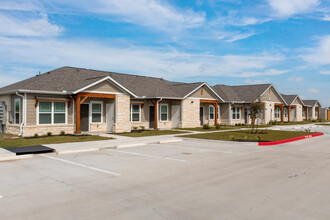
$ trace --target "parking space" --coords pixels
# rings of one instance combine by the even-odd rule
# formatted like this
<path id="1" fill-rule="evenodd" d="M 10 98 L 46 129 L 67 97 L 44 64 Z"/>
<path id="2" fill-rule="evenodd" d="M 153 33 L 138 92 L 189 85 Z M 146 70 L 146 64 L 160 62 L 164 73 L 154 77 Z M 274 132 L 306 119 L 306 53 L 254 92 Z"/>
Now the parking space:
<path id="1" fill-rule="evenodd" d="M 328 185 L 330 178 L 330 157 L 330 136 L 325 136 L 273 147 L 261 147 L 254 143 L 237 143 L 205 140 L 185 139 L 181 142 L 162 144 L 151 144 L 134 148 L 108 149 L 93 152 L 60 155 L 52 154 L 38 155 L 31 159 L 0 163 L 0 219 L 159 219 L 326 219 L 330 218 L 328 209 L 330 189 Z"/>

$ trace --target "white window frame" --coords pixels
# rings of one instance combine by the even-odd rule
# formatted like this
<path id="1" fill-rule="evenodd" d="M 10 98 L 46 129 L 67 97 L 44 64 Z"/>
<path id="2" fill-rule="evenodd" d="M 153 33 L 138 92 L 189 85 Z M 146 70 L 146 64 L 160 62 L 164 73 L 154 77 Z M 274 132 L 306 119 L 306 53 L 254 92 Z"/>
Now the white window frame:
<path id="1" fill-rule="evenodd" d="M 213 105 L 209 105 L 209 120 L 215 120 L 215 109 Z M 211 108 L 213 108 L 213 118 L 211 118 Z"/>
<path id="2" fill-rule="evenodd" d="M 276 107 L 274 110 L 274 115 L 275 119 L 280 119 L 281 115 L 281 111 L 279 107 Z M 278 112 L 278 116 L 277 114 Z"/>
<path id="3" fill-rule="evenodd" d="M 218 105 L 217 108 L 217 118 L 219 121 L 220 117 L 220 105 Z"/>
<path id="4" fill-rule="evenodd" d="M 37 112 L 36 110 L 37 125 L 64 125 L 68 124 L 68 102 L 60 101 L 40 101 L 39 103 L 38 101 Z M 51 103 L 51 113 L 50 111 L 51 117 L 51 123 L 49 124 L 40 124 L 39 121 L 39 114 L 49 114 L 49 112 L 44 112 L 40 113 L 39 110 L 39 106 L 40 102 L 44 102 Z M 54 123 L 54 114 L 55 116 L 54 107 L 54 103 L 57 102 L 64 102 L 65 104 L 65 123 Z"/>
<path id="5" fill-rule="evenodd" d="M 21 112 L 21 102 L 19 98 L 15 98 L 14 101 L 14 123 L 16 124 L 20 124 Z M 16 112 L 16 102 L 20 103 L 19 104 L 19 112 Z M 20 115 L 18 117 L 18 123 L 16 120 L 16 114 Z"/>
<path id="6" fill-rule="evenodd" d="M 162 122 L 167 122 L 169 117 L 168 113 L 169 111 L 169 109 L 168 104 L 160 104 L 159 115 L 161 123 Z M 166 114 L 167 116 L 167 120 L 162 120 L 162 116 L 161 118 L 162 112 L 161 113 L 162 106 L 167 106 L 167 110 Z"/>
<path id="7" fill-rule="evenodd" d="M 240 107 L 234 107 L 232 110 L 232 119 L 235 120 L 240 120 L 241 118 L 241 111 Z M 235 114 L 235 118 L 233 117 Z M 237 110 L 238 108 L 238 112 Z M 237 116 L 239 117 L 236 117 Z"/>
<path id="8" fill-rule="evenodd" d="M 90 101 L 89 110 L 89 118 L 90 124 L 104 123 L 103 122 L 103 101 Z M 93 105 L 94 104 L 101 104 L 101 121 L 99 122 L 94 122 L 92 121 L 92 117 L 93 111 L 92 113 L 93 107 L 92 109 Z"/>
<path id="9" fill-rule="evenodd" d="M 134 123 L 135 122 L 141 122 L 141 104 L 131 104 L 130 107 L 130 121 Z M 139 121 L 133 121 L 133 109 L 133 105 L 135 105 L 139 106 Z M 134 114 L 137 114 L 136 111 Z"/>
<path id="10" fill-rule="evenodd" d="M 284 108 L 284 117 L 288 117 L 288 108 Z"/>

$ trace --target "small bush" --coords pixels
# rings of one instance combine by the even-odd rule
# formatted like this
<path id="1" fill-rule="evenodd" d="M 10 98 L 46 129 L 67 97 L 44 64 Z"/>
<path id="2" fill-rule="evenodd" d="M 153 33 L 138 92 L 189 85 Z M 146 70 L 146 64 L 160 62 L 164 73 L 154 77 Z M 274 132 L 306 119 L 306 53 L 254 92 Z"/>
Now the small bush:
<path id="1" fill-rule="evenodd" d="M 39 136 L 36 132 L 34 135 L 34 138 L 38 138 Z"/>
<path id="2" fill-rule="evenodd" d="M 235 140 L 235 136 L 231 135 L 230 138 L 233 142 Z"/>
<path id="3" fill-rule="evenodd" d="M 52 136 L 52 132 L 47 132 L 47 136 Z"/>
<path id="4" fill-rule="evenodd" d="M 203 129 L 210 129 L 210 126 L 208 124 L 204 124 L 203 127 Z"/>
<path id="5" fill-rule="evenodd" d="M 244 136 L 244 140 L 247 141 L 248 140 L 248 136 Z"/>
<path id="6" fill-rule="evenodd" d="M 319 118 L 319 122 L 322 122 L 321 118 L 320 120 Z"/>
<path id="7" fill-rule="evenodd" d="M 256 137 L 258 141 L 261 141 L 262 137 L 261 139 L 261 136 L 258 136 Z"/>
<path id="8" fill-rule="evenodd" d="M 140 127 L 143 132 L 145 130 L 145 126 L 140 126 Z"/>
<path id="9" fill-rule="evenodd" d="M 65 131 L 61 131 L 60 134 L 60 136 L 64 136 L 65 135 Z"/>
<path id="10" fill-rule="evenodd" d="M 138 127 L 137 126 L 133 126 L 133 130 L 136 131 L 137 131 Z"/>
<path id="11" fill-rule="evenodd" d="M 317 120 L 312 120 L 313 123 L 317 122 L 315 121 Z"/>
<path id="12" fill-rule="evenodd" d="M 220 124 L 216 124 L 216 129 L 220 129 Z"/>

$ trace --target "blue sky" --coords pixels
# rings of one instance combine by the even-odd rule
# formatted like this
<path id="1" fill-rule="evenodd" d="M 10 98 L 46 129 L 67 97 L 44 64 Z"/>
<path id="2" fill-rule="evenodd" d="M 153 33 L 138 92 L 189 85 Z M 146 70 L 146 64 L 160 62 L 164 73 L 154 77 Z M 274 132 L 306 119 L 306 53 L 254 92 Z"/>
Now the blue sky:
<path id="1" fill-rule="evenodd" d="M 63 66 L 71 66 L 161 77 L 171 80 L 188 82 L 205 81 L 211 85 L 218 84 L 238 85 L 260 83 L 272 83 L 284 94 L 300 94 L 303 99 L 319 99 L 324 106 L 330 106 L 330 0 L 266 0 L 262 1 L 224 0 L 119 0 L 0 0 L 0 87 L 14 82 Z"/>

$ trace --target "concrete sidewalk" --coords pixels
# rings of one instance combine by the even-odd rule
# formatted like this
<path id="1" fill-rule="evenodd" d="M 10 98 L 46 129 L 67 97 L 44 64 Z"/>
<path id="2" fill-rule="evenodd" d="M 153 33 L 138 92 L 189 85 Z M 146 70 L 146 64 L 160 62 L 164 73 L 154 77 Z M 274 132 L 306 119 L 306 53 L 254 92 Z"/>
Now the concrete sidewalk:
<path id="1" fill-rule="evenodd" d="M 0 162 L 5 161 L 17 160 L 19 159 L 30 158 L 34 156 L 32 155 L 22 155 L 18 156 L 14 153 L 9 151 L 2 148 L 0 148 Z"/>

